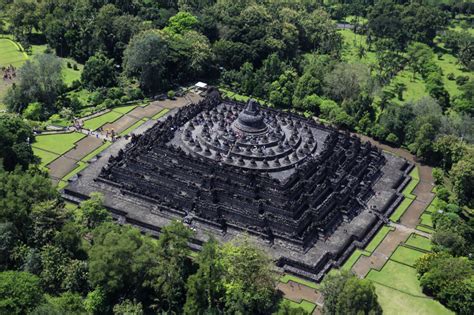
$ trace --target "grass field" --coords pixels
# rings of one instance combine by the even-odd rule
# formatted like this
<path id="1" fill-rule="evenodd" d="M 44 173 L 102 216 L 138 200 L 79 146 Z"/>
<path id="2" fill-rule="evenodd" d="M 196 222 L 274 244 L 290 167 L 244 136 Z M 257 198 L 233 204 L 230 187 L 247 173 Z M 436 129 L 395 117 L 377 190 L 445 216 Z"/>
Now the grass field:
<path id="1" fill-rule="evenodd" d="M 420 220 L 421 218 L 420 224 L 425 225 L 431 227 L 433 227 L 432 217 L 430 213 L 425 213 L 421 215 Z"/>
<path id="2" fill-rule="evenodd" d="M 389 232 L 394 230 L 394 228 L 386 226 L 383 226 L 370 242 L 365 249 L 365 250 L 369 252 L 373 252 L 383 240 L 385 237 Z"/>
<path id="3" fill-rule="evenodd" d="M 113 122 L 122 116 L 123 116 L 123 114 L 113 111 L 109 111 L 109 112 L 91 119 L 85 120 L 84 123 L 84 128 L 86 129 L 95 130 L 107 123 L 111 123 Z"/>
<path id="4" fill-rule="evenodd" d="M 397 222 L 405 212 L 411 204 L 413 201 L 413 199 L 409 198 L 404 198 L 404 199 L 390 217 L 390 220 L 394 221 L 392 222 Z"/>
<path id="5" fill-rule="evenodd" d="M 388 286 L 414 296 L 424 297 L 426 295 L 423 294 L 417 278 L 417 274 L 416 269 L 406 265 L 396 262 L 392 260 L 388 260 L 384 266 L 381 271 L 371 270 L 368 274 L 366 278 L 378 283 Z"/>
<path id="6" fill-rule="evenodd" d="M 62 75 L 63 73 L 64 83 L 67 85 L 71 85 L 73 81 L 79 81 L 80 79 L 83 68 L 83 65 L 78 63 L 75 61 L 71 59 L 67 58 L 61 58 L 62 64 Z M 75 70 L 71 67 L 72 68 L 68 68 L 67 65 L 68 61 L 72 67 L 75 63 L 77 66 L 77 70 Z"/>
<path id="7" fill-rule="evenodd" d="M 127 106 L 123 106 L 111 109 L 115 112 L 120 113 L 123 115 L 129 112 L 138 106 L 136 105 L 129 105 Z"/>
<path id="8" fill-rule="evenodd" d="M 427 251 L 431 251 L 432 246 L 431 244 L 431 240 L 425 237 L 419 235 L 413 234 L 412 234 L 405 243 L 408 245 L 416 247 Z"/>
<path id="9" fill-rule="evenodd" d="M 17 67 L 21 66 L 28 58 L 26 53 L 20 51 L 19 47 L 16 43 L 9 39 L 0 38 L 0 66 L 6 66 L 11 65 Z"/>
<path id="10" fill-rule="evenodd" d="M 42 135 L 36 136 L 36 142 L 31 147 L 36 148 L 51 152 L 56 154 L 61 155 L 73 148 L 76 142 L 85 137 L 86 135 L 80 133 L 75 132 L 71 133 L 67 133 L 46 135 Z"/>
<path id="11" fill-rule="evenodd" d="M 352 30 L 346 29 L 342 29 L 337 32 L 342 35 L 344 46 L 342 55 L 345 62 L 350 63 L 357 63 L 370 64 L 376 61 L 375 53 L 371 51 L 368 51 L 368 47 L 366 44 L 366 35 L 355 34 Z M 358 46 L 363 46 L 366 50 L 366 55 L 360 59 L 358 56 Z"/>
<path id="12" fill-rule="evenodd" d="M 86 162 L 90 160 L 96 156 L 100 153 L 107 148 L 113 144 L 110 142 L 106 142 L 96 149 L 88 154 L 88 155 L 83 158 L 82 157 L 82 161 Z"/>
<path id="13" fill-rule="evenodd" d="M 417 259 L 424 255 L 425 253 L 406 247 L 402 246 L 398 246 L 396 250 L 395 250 L 390 258 L 391 260 L 405 264 L 414 267 Z"/>
<path id="14" fill-rule="evenodd" d="M 434 229 L 432 229 L 428 227 L 422 225 L 418 225 L 417 227 L 416 225 L 416 229 L 423 232 L 431 234 L 434 233 Z"/>
<path id="15" fill-rule="evenodd" d="M 342 270 L 350 270 L 360 257 L 360 256 L 364 255 L 366 256 L 370 256 L 371 253 L 363 250 L 358 249 L 357 248 L 341 267 Z"/>
<path id="16" fill-rule="evenodd" d="M 160 118 L 165 115 L 165 114 L 169 112 L 169 109 L 166 108 L 162 110 L 153 116 L 152 119 L 156 120 Z"/>
<path id="17" fill-rule="evenodd" d="M 143 119 L 136 122 L 131 126 L 126 129 L 126 130 L 123 131 L 118 135 L 123 136 L 129 134 L 134 130 L 143 124 L 147 121 L 147 119 Z"/>
<path id="18" fill-rule="evenodd" d="M 40 165 L 45 167 L 54 160 L 60 156 L 57 154 L 42 150 L 42 149 L 37 148 L 33 147 L 33 149 L 34 155 L 38 156 L 41 160 Z"/>
<path id="19" fill-rule="evenodd" d="M 288 283 L 288 281 L 293 281 L 293 282 L 301 284 L 307 286 L 311 288 L 316 289 L 318 288 L 318 284 L 314 282 L 309 281 L 295 276 L 288 274 L 286 274 L 280 278 L 279 281 L 283 283 Z"/>
<path id="20" fill-rule="evenodd" d="M 316 305 L 315 304 L 305 300 L 303 300 L 299 303 L 295 302 L 291 300 L 285 298 L 281 300 L 281 302 L 288 301 L 290 305 L 291 308 L 302 308 L 307 312 L 310 314 L 313 312 L 316 307 Z"/>
<path id="21" fill-rule="evenodd" d="M 378 300 L 383 310 L 383 314 L 388 315 L 398 315 L 402 314 L 419 315 L 442 315 L 455 314 L 446 308 L 435 300 L 424 297 L 416 297 L 386 286 L 376 283 L 375 284 L 376 291 L 378 298 Z"/>

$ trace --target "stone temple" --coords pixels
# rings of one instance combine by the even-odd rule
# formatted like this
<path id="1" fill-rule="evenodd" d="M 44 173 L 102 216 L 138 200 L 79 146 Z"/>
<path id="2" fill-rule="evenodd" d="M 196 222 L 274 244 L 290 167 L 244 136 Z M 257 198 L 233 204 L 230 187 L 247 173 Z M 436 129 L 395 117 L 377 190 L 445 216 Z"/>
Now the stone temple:
<path id="1" fill-rule="evenodd" d="M 368 142 L 364 143 L 357 137 L 331 128 L 294 114 L 260 106 L 256 101 L 251 100 L 246 104 L 222 100 L 218 91 L 212 88 L 203 100 L 175 111 L 152 126 L 145 127 L 141 136 L 134 136 L 128 144 L 123 140 L 114 144 L 65 188 L 64 195 L 69 201 L 77 202 L 86 199 L 90 192 L 99 191 L 105 194 L 105 204 L 119 222 L 132 224 L 151 234 L 158 234 L 161 227 L 176 219 L 182 220 L 197 232 L 190 246 L 198 250 L 211 233 L 223 243 L 245 233 L 271 255 L 279 269 L 318 281 L 332 266 L 340 266 L 356 248 L 364 246 L 372 237 L 403 198 L 400 191 L 409 180 L 408 173 L 413 166 L 402 159 L 382 152 Z"/>

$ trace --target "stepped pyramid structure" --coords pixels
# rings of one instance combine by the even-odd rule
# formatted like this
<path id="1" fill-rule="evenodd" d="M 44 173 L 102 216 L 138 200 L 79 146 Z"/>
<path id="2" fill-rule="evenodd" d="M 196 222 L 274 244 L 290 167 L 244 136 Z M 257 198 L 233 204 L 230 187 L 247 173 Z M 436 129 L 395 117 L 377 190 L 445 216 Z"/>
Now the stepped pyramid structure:
<path id="1" fill-rule="evenodd" d="M 391 213 L 402 199 L 399 188 L 407 181 L 411 165 L 402 159 L 383 153 L 369 143 L 362 143 L 359 138 L 322 125 L 297 115 L 269 108 L 262 108 L 254 99 L 245 104 L 222 100 L 217 90 L 211 89 L 205 99 L 176 111 L 135 138 L 127 145 L 114 144 L 102 158 L 92 164 L 65 191 L 66 198 L 75 202 L 85 199 L 92 190 L 104 192 L 106 205 L 120 222 L 128 222 L 152 233 L 159 233 L 160 228 L 177 218 L 192 226 L 196 233 L 192 246 L 198 249 L 211 233 L 222 243 L 246 233 L 274 257 L 277 266 L 287 271 L 310 279 L 319 280 L 331 267 L 340 265 L 355 248 L 368 242 L 382 224 L 385 216 Z"/>

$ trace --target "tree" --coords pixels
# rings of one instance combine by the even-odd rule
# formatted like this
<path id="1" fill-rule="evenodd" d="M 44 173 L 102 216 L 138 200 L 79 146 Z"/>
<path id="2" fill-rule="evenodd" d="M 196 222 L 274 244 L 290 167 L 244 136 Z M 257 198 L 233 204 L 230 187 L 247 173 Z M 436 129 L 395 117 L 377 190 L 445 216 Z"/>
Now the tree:
<path id="1" fill-rule="evenodd" d="M 0 167 L 0 222 L 10 222 L 15 226 L 19 239 L 26 243 L 30 240 L 31 219 L 30 215 L 33 205 L 40 202 L 57 198 L 58 194 L 56 190 L 51 186 L 51 182 L 49 178 L 35 170 L 24 172 L 18 169 L 11 172 L 7 172 Z"/>
<path id="2" fill-rule="evenodd" d="M 81 79 L 83 86 L 92 91 L 93 90 L 100 87 L 111 87 L 116 85 L 117 81 L 116 70 L 113 59 L 109 59 L 104 54 L 98 53 L 97 55 L 91 56 L 85 64 L 83 71 L 81 75 Z"/>
<path id="3" fill-rule="evenodd" d="M 159 307 L 163 310 L 177 312 L 185 302 L 186 296 L 186 283 L 188 278 L 191 273 L 191 262 L 188 257 L 190 252 L 188 244 L 190 238 L 193 234 L 191 230 L 178 221 L 174 221 L 169 225 L 163 228 L 159 238 L 156 252 L 154 253 L 160 263 L 154 266 L 150 271 L 150 275 L 152 280 L 147 283 L 155 292 L 156 299 L 159 303 Z"/>
<path id="4" fill-rule="evenodd" d="M 167 64 L 170 52 L 168 43 L 161 32 L 156 30 L 147 30 L 135 35 L 131 40 L 124 52 L 124 57 L 123 66 L 125 74 L 129 76 L 138 78 L 142 89 L 148 93 L 156 91 L 160 89 L 165 90 L 169 85 L 167 78 Z"/>
<path id="5" fill-rule="evenodd" d="M 225 271 L 223 281 L 225 292 L 225 306 L 224 313 L 263 314 L 270 314 L 276 299 L 275 280 L 271 261 L 266 255 L 247 240 L 245 239 L 240 243 L 232 244 L 228 243 L 223 246 L 222 253 L 222 267 Z"/>
<path id="6" fill-rule="evenodd" d="M 144 238 L 137 229 L 127 226 L 121 226 L 111 223 L 103 223 L 93 231 L 93 244 L 89 252 L 89 281 L 92 286 L 104 294 L 110 302 L 117 301 L 119 297 L 124 297 L 139 296 L 143 285 L 150 268 L 153 268 L 156 261 L 152 255 L 156 250 L 150 239 Z"/>
<path id="7" fill-rule="evenodd" d="M 19 81 L 9 89 L 4 100 L 10 111 L 21 113 L 27 108 L 28 104 L 34 102 L 38 102 L 44 105 L 40 118 L 44 119 L 52 115 L 57 110 L 54 106 L 57 97 L 62 93 L 64 86 L 61 69 L 61 62 L 56 56 L 48 54 L 36 55 L 32 60 L 27 60 L 23 66 L 18 70 L 19 74 Z"/>
<path id="8" fill-rule="evenodd" d="M 0 300 L 0 313 L 5 314 L 26 314 L 40 304 L 43 298 L 43 294 L 40 287 L 38 277 L 26 272 L 7 271 L 3 272 L 0 272 L 0 296 L 2 297 Z"/>
<path id="9" fill-rule="evenodd" d="M 46 296 L 46 303 L 44 303 L 35 308 L 30 314 L 35 315 L 58 315 L 65 314 L 76 315 L 80 315 L 85 313 L 85 311 L 82 298 L 79 294 L 70 292 L 65 292 L 58 296 Z"/>
<path id="10" fill-rule="evenodd" d="M 461 205 L 466 205 L 470 207 L 474 207 L 474 159 L 471 154 L 466 157 L 455 164 L 454 164 L 450 172 L 451 177 L 453 182 L 453 191 L 455 192 L 457 199 Z"/>
<path id="11" fill-rule="evenodd" d="M 93 229 L 99 225 L 104 222 L 111 221 L 111 216 L 109 212 L 103 207 L 104 196 L 100 193 L 95 192 L 90 194 L 90 198 L 84 201 L 82 201 L 79 207 L 82 221 L 84 226 L 89 229 Z"/>
<path id="12" fill-rule="evenodd" d="M 292 103 L 292 98 L 296 87 L 297 75 L 295 71 L 291 70 L 287 70 L 279 76 L 278 80 L 274 81 L 271 85 L 271 91 L 269 97 L 270 102 L 274 104 L 275 106 L 280 107 L 287 108 L 291 107 Z"/>
<path id="13" fill-rule="evenodd" d="M 3 165 L 3 168 L 8 171 L 12 171 L 18 164 L 21 168 L 26 169 L 28 165 L 37 162 L 37 159 L 34 155 L 30 144 L 34 141 L 34 135 L 31 127 L 24 122 L 20 117 L 8 115 L 0 115 L 0 166 Z"/>
<path id="14" fill-rule="evenodd" d="M 425 69 L 426 65 L 432 61 L 434 55 L 432 49 L 425 44 L 416 42 L 409 45 L 407 49 L 407 58 L 408 64 L 412 70 L 413 74 L 413 80 L 416 74 L 423 74 Z"/>
<path id="15" fill-rule="evenodd" d="M 166 32 L 170 32 L 178 34 L 183 34 L 191 30 L 195 30 L 198 24 L 198 19 L 194 16 L 191 14 L 187 12 L 178 12 L 177 14 L 169 19 L 168 26 L 164 29 Z"/>
<path id="16" fill-rule="evenodd" d="M 113 307 L 113 311 L 114 315 L 142 315 L 144 314 L 143 309 L 143 307 L 141 303 L 136 301 L 125 300 L 119 304 L 117 304 Z"/>
<path id="17" fill-rule="evenodd" d="M 344 272 L 334 275 L 327 275 L 323 282 L 321 291 L 325 299 L 324 308 L 324 314 L 382 314 L 382 309 L 377 301 L 377 297 L 374 285 L 370 281 L 365 279 L 361 280 L 348 272 Z"/>
<path id="18" fill-rule="evenodd" d="M 34 245 L 39 248 L 53 241 L 56 235 L 65 223 L 70 217 L 63 207 L 58 201 L 53 199 L 35 204 L 33 207 L 30 215 L 33 223 L 32 226 L 31 240 Z"/>
<path id="19" fill-rule="evenodd" d="M 420 283 L 426 293 L 434 295 L 438 299 L 452 309 L 461 314 L 470 314 L 470 310 L 474 307 L 474 303 L 472 299 L 474 292 L 474 288 L 472 285 L 472 279 L 474 275 L 474 269 L 471 261 L 464 257 L 456 257 L 458 258 L 442 255 L 429 260 L 423 273 L 420 279 Z"/>
<path id="20" fill-rule="evenodd" d="M 334 69 L 334 70 L 325 77 L 325 82 L 327 86 L 327 93 L 335 100 L 340 102 L 350 100 L 357 98 L 363 89 L 367 89 L 369 86 L 370 74 L 369 70 L 365 65 L 359 64 L 351 64 L 339 63 Z"/>
<path id="21" fill-rule="evenodd" d="M 331 55 L 336 57 L 339 56 L 342 46 L 342 37 L 337 31 L 336 25 L 327 12 L 321 9 L 317 9 L 308 14 L 303 15 L 300 22 L 302 29 L 302 40 L 301 44 L 304 48 L 319 52 L 321 54 Z"/>
<path id="22" fill-rule="evenodd" d="M 184 306 L 184 314 L 216 313 L 222 312 L 223 306 L 224 289 L 222 281 L 224 274 L 224 270 L 221 263 L 221 255 L 219 246 L 213 237 L 208 242 L 204 244 L 202 250 L 199 254 L 197 260 L 199 267 L 197 271 L 194 275 L 190 276 L 187 282 L 187 295 L 186 302 Z"/>
<path id="23" fill-rule="evenodd" d="M 8 268 L 12 262 L 11 255 L 15 247 L 17 239 L 15 228 L 13 224 L 9 222 L 2 222 L 0 225 L 0 272 Z"/>
<path id="24" fill-rule="evenodd" d="M 443 29 L 447 25 L 448 21 L 446 13 L 442 11 L 436 6 L 425 5 L 415 2 L 410 2 L 410 4 L 404 6 L 401 13 L 403 30 L 412 41 L 421 42 L 429 45 L 433 45 L 433 40 L 439 30 Z"/>

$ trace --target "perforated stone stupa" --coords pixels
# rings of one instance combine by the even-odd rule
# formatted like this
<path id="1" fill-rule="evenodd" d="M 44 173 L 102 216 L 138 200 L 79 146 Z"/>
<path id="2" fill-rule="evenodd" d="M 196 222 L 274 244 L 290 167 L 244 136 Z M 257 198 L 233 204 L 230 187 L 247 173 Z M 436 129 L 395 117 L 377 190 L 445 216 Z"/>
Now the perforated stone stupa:
<path id="1" fill-rule="evenodd" d="M 178 110 L 133 139 L 126 147 L 113 145 L 106 154 L 110 159 L 103 158 L 94 163 L 74 182 L 66 189 L 65 194 L 71 201 L 79 202 L 93 191 L 102 191 L 106 197 L 106 205 L 120 222 L 128 222 L 155 234 L 172 219 L 182 219 L 197 231 L 192 246 L 198 250 L 210 233 L 223 242 L 246 233 L 270 253 L 280 268 L 298 275 L 318 280 L 332 266 L 341 264 L 355 248 L 367 243 L 393 209 L 403 198 L 399 190 L 408 180 L 407 176 L 410 166 L 406 161 L 383 153 L 368 143 L 362 143 L 359 138 L 316 123 L 310 119 L 269 108 L 262 108 L 254 99 L 245 104 L 221 100 L 218 90 L 211 90 L 204 100 Z"/>

